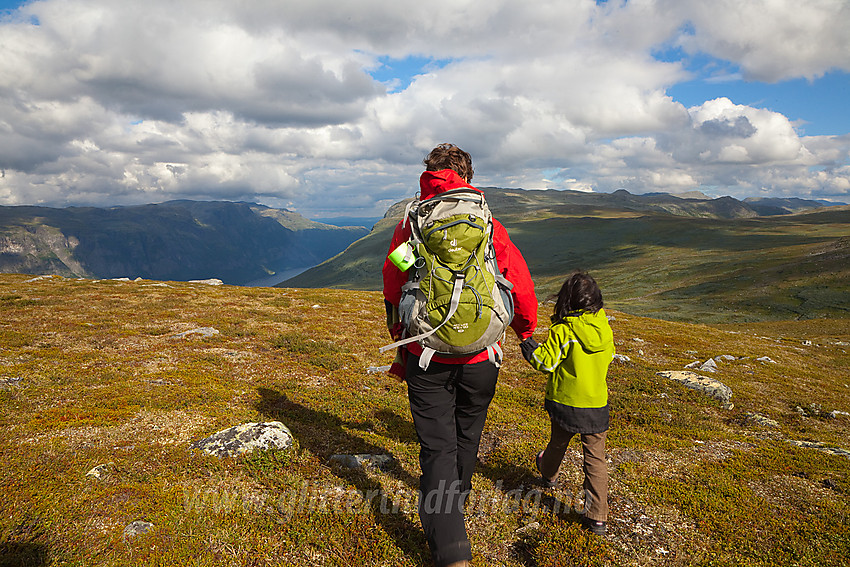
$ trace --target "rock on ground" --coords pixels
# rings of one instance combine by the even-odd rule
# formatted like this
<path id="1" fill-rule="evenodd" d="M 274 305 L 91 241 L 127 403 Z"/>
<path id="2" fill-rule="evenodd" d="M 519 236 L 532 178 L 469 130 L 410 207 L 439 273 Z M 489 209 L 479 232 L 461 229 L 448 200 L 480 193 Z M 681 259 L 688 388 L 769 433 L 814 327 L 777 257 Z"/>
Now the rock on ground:
<path id="1" fill-rule="evenodd" d="M 218 432 L 209 437 L 193 443 L 191 447 L 219 457 L 234 457 L 249 453 L 255 450 L 282 449 L 288 449 L 292 447 L 294 438 L 290 430 L 282 423 L 277 421 L 258 423 L 245 423 Z"/>
<path id="2" fill-rule="evenodd" d="M 821 442 L 798 441 L 787 439 L 788 442 L 799 447 L 815 449 L 832 455 L 844 457 L 850 459 L 850 451 L 840 448 L 827 446 Z"/>
<path id="3" fill-rule="evenodd" d="M 109 474 L 110 464 L 102 464 L 96 466 L 87 472 L 86 477 L 101 480 L 105 478 Z"/>
<path id="4" fill-rule="evenodd" d="M 20 376 L 15 376 L 13 377 L 9 377 L 0 379 L 0 385 L 5 386 L 12 386 L 19 385 L 24 379 Z"/>
<path id="5" fill-rule="evenodd" d="M 724 409 L 731 409 L 735 406 L 730 402 L 733 394 L 731 388 L 716 379 L 701 376 L 693 372 L 685 371 L 661 371 L 656 375 L 679 382 L 688 388 L 700 391 L 721 402 Z"/>
<path id="6" fill-rule="evenodd" d="M 147 533 L 153 529 L 154 525 L 149 522 L 138 520 L 131 523 L 124 529 L 123 533 L 124 539 L 140 535 Z"/>
<path id="7" fill-rule="evenodd" d="M 347 468 L 358 469 L 377 468 L 382 469 L 388 466 L 393 460 L 393 456 L 386 454 L 378 454 L 374 455 L 368 454 L 335 454 L 330 457 L 330 462 L 339 464 Z"/>
<path id="8" fill-rule="evenodd" d="M 748 412 L 745 416 L 745 422 L 752 424 L 760 425 L 773 428 L 778 428 L 780 424 L 776 421 L 762 414 L 758 413 L 754 413 Z"/>
<path id="9" fill-rule="evenodd" d="M 210 327 L 201 327 L 182 332 L 174 335 L 172 338 L 187 338 L 191 337 L 196 336 L 200 338 L 208 338 L 219 334 L 219 331 L 217 329 Z"/>

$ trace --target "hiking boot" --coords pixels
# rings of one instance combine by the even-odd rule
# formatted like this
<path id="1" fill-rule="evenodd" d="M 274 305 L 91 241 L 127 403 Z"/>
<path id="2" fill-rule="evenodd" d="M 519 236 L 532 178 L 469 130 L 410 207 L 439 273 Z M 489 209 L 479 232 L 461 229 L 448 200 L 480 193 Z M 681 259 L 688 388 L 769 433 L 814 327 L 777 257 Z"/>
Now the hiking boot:
<path id="1" fill-rule="evenodd" d="M 542 459 L 544 452 L 543 450 L 537 454 L 536 459 L 536 467 L 538 471 L 541 475 L 541 483 L 544 488 L 555 488 L 557 485 L 556 481 L 554 480 L 547 479 L 542 473 L 541 467 L 542 463 Z"/>
<path id="2" fill-rule="evenodd" d="M 607 532 L 607 526 L 606 522 L 602 521 L 595 520 L 582 516 L 582 527 L 588 530 L 597 535 L 604 536 Z"/>

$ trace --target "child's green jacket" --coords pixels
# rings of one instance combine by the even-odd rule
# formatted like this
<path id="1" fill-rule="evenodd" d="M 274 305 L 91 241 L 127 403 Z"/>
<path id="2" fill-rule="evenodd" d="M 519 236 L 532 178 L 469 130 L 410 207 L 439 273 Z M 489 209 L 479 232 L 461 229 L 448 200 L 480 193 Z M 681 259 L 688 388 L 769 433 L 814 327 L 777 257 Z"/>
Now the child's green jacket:
<path id="1" fill-rule="evenodd" d="M 546 388 L 547 411 L 555 403 L 561 406 L 556 413 L 569 421 L 585 422 L 587 418 L 598 424 L 603 415 L 591 416 L 582 408 L 604 408 L 604 418 L 606 429 L 608 411 L 607 370 L 615 351 L 612 330 L 603 308 L 595 313 L 585 312 L 577 316 L 568 317 L 552 325 L 546 341 L 533 351 L 530 362 L 535 369 L 551 373 Z M 567 429 L 588 433 L 596 431 L 585 431 L 584 423 L 567 424 Z"/>

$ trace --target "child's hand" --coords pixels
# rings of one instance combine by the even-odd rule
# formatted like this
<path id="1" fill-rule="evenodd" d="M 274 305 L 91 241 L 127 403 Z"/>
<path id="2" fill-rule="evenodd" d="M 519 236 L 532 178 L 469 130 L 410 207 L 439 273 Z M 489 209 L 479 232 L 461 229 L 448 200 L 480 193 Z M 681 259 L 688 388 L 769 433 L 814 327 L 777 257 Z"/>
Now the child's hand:
<path id="1" fill-rule="evenodd" d="M 521 341 L 520 346 L 522 354 L 525 359 L 530 362 L 533 352 L 538 348 L 539 344 L 531 337 Z"/>

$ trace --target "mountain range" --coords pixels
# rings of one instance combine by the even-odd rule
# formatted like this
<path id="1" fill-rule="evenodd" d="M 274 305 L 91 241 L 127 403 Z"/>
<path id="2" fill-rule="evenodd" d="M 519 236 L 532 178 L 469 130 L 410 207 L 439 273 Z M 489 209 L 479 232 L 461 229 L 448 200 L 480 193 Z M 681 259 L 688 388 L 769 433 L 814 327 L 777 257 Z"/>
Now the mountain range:
<path id="1" fill-rule="evenodd" d="M 136 277 L 161 280 L 183 280 L 217 278 L 227 283 L 242 284 L 289 269 L 311 266 L 337 253 L 369 231 L 363 227 L 337 227 L 311 221 L 294 212 L 247 203 L 178 200 L 159 204 L 105 208 L 83 207 L 55 208 L 28 206 L 0 207 L 0 272 L 10 273 L 51 274 L 95 278 Z"/>
<path id="2" fill-rule="evenodd" d="M 634 195 L 622 190 L 610 194 L 567 191 L 535 191 L 482 187 L 494 216 L 502 222 L 527 261 L 541 300 L 557 291 L 565 275 L 575 269 L 589 270 L 601 284 L 606 301 L 619 310 L 666 319 L 713 322 L 850 315 L 850 206 L 824 207 L 821 202 L 795 199 L 682 198 L 666 194 Z M 326 287 L 375 291 L 381 288 L 381 269 L 395 225 L 402 216 L 406 200 L 393 205 L 367 236 L 350 245 L 344 252 L 279 285 L 283 287 Z"/>

